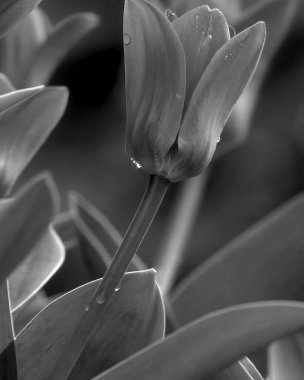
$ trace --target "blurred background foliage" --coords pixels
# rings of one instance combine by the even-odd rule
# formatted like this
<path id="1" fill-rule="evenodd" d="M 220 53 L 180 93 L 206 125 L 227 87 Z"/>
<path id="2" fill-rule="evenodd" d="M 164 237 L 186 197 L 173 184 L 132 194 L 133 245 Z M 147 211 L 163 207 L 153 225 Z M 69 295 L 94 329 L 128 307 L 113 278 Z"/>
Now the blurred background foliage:
<path id="1" fill-rule="evenodd" d="M 133 168 L 124 150 L 125 125 L 124 110 L 122 22 L 123 10 L 123 0 L 88 0 L 84 1 L 44 0 L 41 6 L 47 13 L 53 23 L 72 13 L 80 11 L 94 11 L 101 16 L 101 25 L 80 43 L 52 78 L 51 83 L 69 86 L 71 94 L 68 109 L 64 117 L 26 171 L 20 182 L 42 169 L 50 169 L 62 193 L 63 208 L 67 208 L 67 193 L 73 188 L 106 214 L 121 233 L 125 231 L 137 205 L 147 181 L 147 174 Z M 304 69 L 304 3 L 298 0 L 298 8 L 286 37 L 273 58 L 264 78 L 260 91 L 248 134 L 244 142 L 215 159 L 209 169 L 204 198 L 200 205 L 194 227 L 191 233 L 179 274 L 180 278 L 240 233 L 291 197 L 304 189 Z M 181 185 L 173 184 L 157 217 L 140 251 L 140 257 L 150 266 L 155 264 L 158 250 L 162 243 L 167 220 Z M 248 5 L 255 2 L 247 0 Z"/>

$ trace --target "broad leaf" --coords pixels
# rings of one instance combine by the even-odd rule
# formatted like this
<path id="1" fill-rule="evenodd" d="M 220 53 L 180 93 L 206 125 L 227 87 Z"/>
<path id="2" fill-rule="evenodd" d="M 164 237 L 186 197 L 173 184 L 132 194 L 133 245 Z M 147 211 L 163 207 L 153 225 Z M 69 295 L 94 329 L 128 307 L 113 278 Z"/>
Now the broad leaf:
<path id="1" fill-rule="evenodd" d="M 46 139 L 61 117 L 65 109 L 67 101 L 67 90 L 62 87 L 37 87 L 31 89 L 15 91 L 8 94 L 0 96 L 0 160 L 1 164 L 0 171 L 0 192 L 5 195 L 10 189 L 20 174 Z"/>
<path id="2" fill-rule="evenodd" d="M 172 298 L 172 305 L 181 324 L 183 324 L 209 312 L 225 307 L 242 303 L 262 300 L 285 299 L 301 300 L 304 296 L 304 281 L 303 274 L 304 258 L 303 254 L 304 246 L 303 226 L 304 222 L 304 195 L 302 194 L 293 199 L 231 242 L 203 264 L 179 285 Z"/>
<path id="3" fill-rule="evenodd" d="M 37 293 L 59 268 L 63 262 L 65 254 L 64 248 L 60 240 L 54 230 L 51 227 L 41 238 L 27 257 L 14 271 L 9 278 L 11 303 L 13 312 L 20 307 Z"/>
<path id="4" fill-rule="evenodd" d="M 133 353 L 153 342 L 162 338 L 164 331 L 164 316 L 163 305 L 159 291 L 155 281 L 154 271 L 148 270 L 140 272 L 132 272 L 125 275 L 119 291 L 115 293 L 107 311 L 99 321 L 97 326 L 73 371 L 69 378 L 76 380 L 88 379 L 100 372 L 119 362 Z M 87 304 L 92 297 L 96 287 L 100 280 L 96 280 L 70 292 L 48 305 L 25 329 L 21 331 L 16 340 L 18 360 L 18 365 L 20 376 L 23 380 L 49 379 L 59 358 L 65 354 L 62 350 L 73 334 L 82 334 L 76 329 L 84 313 L 90 313 L 86 308 Z M 60 375 L 55 379 L 60 380 Z"/>
<path id="5" fill-rule="evenodd" d="M 149 347 L 121 363 L 105 373 L 94 378 L 94 380 L 121 380 L 126 379 L 157 380 L 207 380 L 241 357 L 265 346 L 276 339 L 304 328 L 304 304 L 295 302 L 264 302 L 242 305 L 225 309 L 208 315 L 200 319 L 171 335 L 161 342 Z"/>
<path id="6" fill-rule="evenodd" d="M 38 5 L 41 0 L 1 0 L 0 9 L 0 38 L 4 34 L 15 24 L 20 20 L 28 15 L 34 8 L 34 7 Z"/>
<path id="7" fill-rule="evenodd" d="M 30 182 L 11 200 L 0 201 L 0 239 L 1 243 L 0 248 L 0 283 L 4 281 L 11 273 L 25 258 L 29 254 L 46 230 L 58 208 L 58 197 L 56 188 L 52 179 L 49 175 L 44 174 L 36 177 Z"/>

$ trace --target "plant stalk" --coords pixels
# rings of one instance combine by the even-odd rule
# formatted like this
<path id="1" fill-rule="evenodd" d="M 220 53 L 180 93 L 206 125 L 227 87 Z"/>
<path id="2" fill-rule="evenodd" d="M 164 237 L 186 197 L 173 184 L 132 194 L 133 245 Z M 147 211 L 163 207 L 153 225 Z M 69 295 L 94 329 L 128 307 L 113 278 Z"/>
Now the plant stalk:
<path id="1" fill-rule="evenodd" d="M 119 289 L 119 285 L 132 259 L 138 250 L 156 214 L 163 199 L 169 184 L 167 179 L 157 176 L 151 176 L 147 189 L 134 217 L 125 235 L 121 244 L 113 258 L 102 280 L 101 280 L 85 310 L 84 314 L 73 335 L 70 340 L 66 342 L 66 353 L 54 366 L 53 370 L 48 377 L 48 380 L 63 380 L 67 379 L 97 324 L 105 316 L 105 312 L 115 291 Z"/>

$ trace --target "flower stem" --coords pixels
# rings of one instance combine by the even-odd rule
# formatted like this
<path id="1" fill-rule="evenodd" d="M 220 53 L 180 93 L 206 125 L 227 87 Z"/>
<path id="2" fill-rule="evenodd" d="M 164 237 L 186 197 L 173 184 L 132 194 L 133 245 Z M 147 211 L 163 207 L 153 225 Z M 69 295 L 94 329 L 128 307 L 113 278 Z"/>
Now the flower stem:
<path id="1" fill-rule="evenodd" d="M 148 230 L 157 212 L 166 192 L 170 181 L 158 176 L 151 176 L 148 186 L 136 213 L 125 235 L 121 244 L 113 258 L 103 278 L 100 282 L 95 291 L 93 296 L 87 306 L 82 319 L 77 326 L 75 332 L 66 343 L 67 348 L 64 355 L 55 363 L 54 367 L 47 380 L 55 379 L 60 380 L 67 379 L 89 338 L 98 322 L 104 317 L 106 310 L 115 291 L 119 286 L 120 282 L 132 259 L 136 253 Z"/>

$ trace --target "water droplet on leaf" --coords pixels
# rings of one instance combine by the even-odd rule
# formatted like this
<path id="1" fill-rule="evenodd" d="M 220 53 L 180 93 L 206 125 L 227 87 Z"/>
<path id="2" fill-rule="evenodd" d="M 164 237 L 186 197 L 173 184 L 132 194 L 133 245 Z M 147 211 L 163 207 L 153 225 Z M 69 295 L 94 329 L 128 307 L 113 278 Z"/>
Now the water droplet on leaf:
<path id="1" fill-rule="evenodd" d="M 90 306 L 88 304 L 85 308 L 85 311 L 88 312 L 90 308 Z"/>
<path id="2" fill-rule="evenodd" d="M 99 304 L 103 304 L 105 301 L 105 297 L 103 293 L 99 295 L 96 297 L 96 302 Z"/>
<path id="3" fill-rule="evenodd" d="M 118 286 L 115 288 L 115 292 L 118 292 L 120 290 L 120 286 Z"/>
<path id="4" fill-rule="evenodd" d="M 142 167 L 137 161 L 132 158 L 131 157 L 131 162 L 132 164 L 136 169 L 140 169 Z"/>
<path id="5" fill-rule="evenodd" d="M 123 35 L 123 41 L 124 45 L 128 46 L 129 45 L 131 44 L 131 39 L 129 35 L 125 33 Z"/>
<path id="6" fill-rule="evenodd" d="M 167 9 L 165 12 L 165 15 L 170 22 L 172 22 L 176 20 L 177 18 L 176 12 L 175 14 L 171 9 Z"/>
<path id="7" fill-rule="evenodd" d="M 219 136 L 217 139 L 217 143 L 219 143 L 221 141 L 221 137 Z"/>

